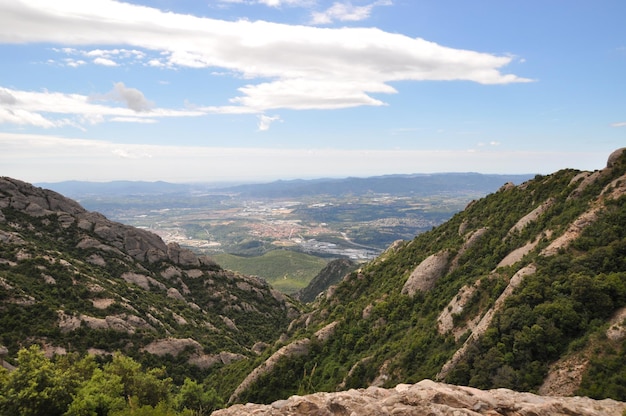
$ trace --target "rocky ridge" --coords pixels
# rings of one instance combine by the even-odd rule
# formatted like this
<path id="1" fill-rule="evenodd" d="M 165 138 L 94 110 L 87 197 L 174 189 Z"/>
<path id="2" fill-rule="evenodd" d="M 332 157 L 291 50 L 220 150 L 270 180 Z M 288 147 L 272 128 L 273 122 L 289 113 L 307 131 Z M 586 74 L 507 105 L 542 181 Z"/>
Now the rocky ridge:
<path id="1" fill-rule="evenodd" d="M 253 345 L 274 342 L 274 332 L 281 331 L 299 312 L 295 304 L 260 279 L 224 270 L 207 256 L 199 256 L 175 243 L 165 244 L 156 234 L 112 221 L 98 213 L 87 211 L 76 202 L 50 190 L 42 189 L 12 178 L 0 177 L 0 309 L 27 318 L 37 309 L 43 312 L 47 322 L 58 327 L 61 332 L 58 336 L 43 326 L 26 340 L 8 318 L 0 320 L 9 357 L 27 342 L 44 344 L 51 355 L 76 349 L 108 354 L 114 351 L 95 348 L 86 341 L 76 342 L 76 334 L 83 334 L 82 338 L 97 341 L 111 332 L 115 333 L 116 345 L 109 348 L 134 349 L 160 357 L 184 355 L 190 365 L 205 369 L 217 364 L 225 364 L 261 353 Z"/>
<path id="2" fill-rule="evenodd" d="M 401 384 L 391 389 L 372 387 L 332 393 L 319 393 L 303 396 L 295 396 L 266 405 L 252 404 L 242 404 L 214 412 L 213 416 L 330 416 L 339 415 L 384 416 L 398 415 L 407 416 L 480 416 L 564 416 L 568 415 L 587 416 L 621 416 L 626 409 L 626 403 L 609 400 L 594 400 L 583 397 L 553 397 L 517 392 L 506 389 L 499 389 L 484 391 L 478 389 L 433 382 L 428 379 L 412 385 Z"/>

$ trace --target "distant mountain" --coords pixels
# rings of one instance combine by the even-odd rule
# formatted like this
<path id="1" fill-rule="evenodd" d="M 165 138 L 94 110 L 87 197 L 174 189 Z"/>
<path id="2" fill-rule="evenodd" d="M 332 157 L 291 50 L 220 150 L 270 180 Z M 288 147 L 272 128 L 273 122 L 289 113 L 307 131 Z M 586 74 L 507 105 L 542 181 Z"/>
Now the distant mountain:
<path id="1" fill-rule="evenodd" d="M 426 378 L 486 389 L 499 387 L 555 395 L 579 395 L 626 400 L 626 324 L 626 148 L 612 153 L 605 169 L 593 172 L 565 169 L 518 185 L 506 184 L 500 190 L 474 202 L 444 224 L 409 241 L 397 242 L 378 258 L 354 271 L 317 298 L 309 311 L 292 323 L 285 341 L 274 347 L 267 360 L 247 375 L 230 395 L 230 403 L 266 403 L 294 395 L 375 386 L 392 387 L 399 383 L 415 383 Z M 329 400 L 336 403 L 347 395 L 340 394 Z M 273 406 L 289 406 L 284 401 Z"/>
<path id="2" fill-rule="evenodd" d="M 151 182 L 145 181 L 121 181 L 99 182 L 77 181 L 65 181 L 52 183 L 45 182 L 34 184 L 40 187 L 53 190 L 67 197 L 75 198 L 79 196 L 85 196 L 89 195 L 94 196 L 125 195 L 157 195 L 177 193 L 188 193 L 193 189 L 193 185 L 169 183 L 162 181 Z"/>
<path id="3" fill-rule="evenodd" d="M 38 186 L 53 190 L 71 198 L 90 196 L 156 195 L 202 193 L 229 193 L 258 198 L 293 198 L 310 195 L 336 195 L 377 193 L 397 195 L 408 194 L 429 195 L 448 192 L 469 191 L 488 193 L 507 182 L 520 183 L 532 178 L 535 174 L 505 175 L 470 173 L 438 173 L 432 174 L 392 175 L 361 178 L 326 178 L 307 180 L 280 180 L 272 182 L 226 186 L 222 184 L 177 184 L 165 182 L 125 181 L 99 182 L 69 181 L 53 183 L 37 183 Z"/>
<path id="4" fill-rule="evenodd" d="M 521 183 L 535 176 L 530 174 L 514 175 L 493 175 L 474 173 L 437 173 L 432 174 L 392 175 L 361 178 L 327 179 L 278 181 L 266 184 L 242 185 L 228 188 L 228 190 L 246 195 L 257 197 L 299 197 L 309 195 L 344 195 L 348 194 L 359 195 L 371 193 L 397 195 L 415 194 L 420 195 L 430 195 L 447 192 L 470 191 L 485 193 L 491 192 L 507 182 Z"/>

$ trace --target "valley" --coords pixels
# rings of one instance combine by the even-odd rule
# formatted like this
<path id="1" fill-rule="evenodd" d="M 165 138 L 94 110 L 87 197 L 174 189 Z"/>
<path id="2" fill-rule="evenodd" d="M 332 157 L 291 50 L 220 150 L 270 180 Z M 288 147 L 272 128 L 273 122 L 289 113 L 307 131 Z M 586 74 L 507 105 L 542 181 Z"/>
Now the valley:
<path id="1" fill-rule="evenodd" d="M 309 253 L 324 257 L 345 257 L 360 261 L 370 260 L 378 255 L 384 248 L 397 239 L 406 239 L 440 224 L 478 195 L 470 192 L 464 194 L 423 198 L 396 197 L 375 195 L 360 197 L 335 197 L 330 201 L 322 196 L 314 196 L 297 201 L 276 199 L 250 200 L 227 195 L 202 207 L 194 207 L 192 203 L 183 208 L 152 209 L 148 206 L 128 207 L 123 200 L 106 214 L 109 218 L 154 232 L 168 242 L 172 241 L 206 254 L 212 254 L 225 252 L 246 255 L 259 255 L 271 250 L 281 248 Z M 82 200 L 82 204 L 89 208 L 98 208 L 100 201 Z M 153 204 L 158 205 L 160 201 L 156 197 Z M 148 204 L 149 196 L 143 202 Z"/>
<path id="2" fill-rule="evenodd" d="M 396 240 L 408 240 L 443 223 L 473 200 L 495 191 L 506 182 L 522 183 L 533 175 L 484 175 L 468 174 L 397 175 L 385 177 L 281 181 L 271 183 L 218 187 L 207 184 L 184 185 L 180 184 L 131 182 L 95 183 L 78 182 L 41 185 L 72 197 L 89 210 L 103 213 L 110 219 L 156 233 L 167 243 L 174 242 L 197 253 L 214 257 L 218 263 L 225 262 L 233 270 L 258 275 L 287 293 L 303 288 L 330 259 L 346 258 L 359 263 L 371 261 Z M 259 257 L 274 251 L 274 268 L 255 267 L 246 259 Z M 310 262 L 303 256 L 294 261 L 293 252 L 316 257 L 322 260 L 316 270 L 301 264 Z M 242 257 L 239 262 L 234 256 Z"/>
<path id="3" fill-rule="evenodd" d="M 604 169 L 594 171 L 562 170 L 524 182 L 508 183 L 469 203 L 441 224 L 412 238 L 395 242 L 374 259 L 360 263 L 301 252 L 293 238 L 377 247 L 358 233 L 362 224 L 397 225 L 414 213 L 440 212 L 459 190 L 421 195 L 384 195 L 381 191 L 320 193 L 274 191 L 262 197 L 251 189 L 202 191 L 176 188 L 173 192 L 134 192 L 92 192 L 81 197 L 81 204 L 61 194 L 11 178 L 0 178 L 0 366 L 0 414 L 20 414 L 17 409 L 30 408 L 28 414 L 135 414 L 136 405 L 150 414 L 189 414 L 188 410 L 210 412 L 232 405 L 220 414 L 275 414 L 306 415 L 326 407 L 330 413 L 389 414 L 449 414 L 471 408 L 479 414 L 514 414 L 524 400 L 533 414 L 582 414 L 622 414 L 626 406 L 626 321 L 626 148 L 611 153 Z M 298 268 L 329 260 L 308 286 L 286 297 L 297 287 L 281 288 L 258 275 L 221 266 L 215 259 L 222 254 L 270 269 L 290 257 Z M 167 230 L 188 239 L 219 243 L 220 225 L 229 224 L 240 255 L 216 252 L 210 255 L 162 239 L 149 230 Z M 142 227 L 125 224 L 82 206 L 92 203 Z M 539 397 L 528 393 L 589 397 L 582 400 Z M 384 407 L 371 407 L 383 398 Z M 270 404 L 271 408 L 244 403 Z"/>

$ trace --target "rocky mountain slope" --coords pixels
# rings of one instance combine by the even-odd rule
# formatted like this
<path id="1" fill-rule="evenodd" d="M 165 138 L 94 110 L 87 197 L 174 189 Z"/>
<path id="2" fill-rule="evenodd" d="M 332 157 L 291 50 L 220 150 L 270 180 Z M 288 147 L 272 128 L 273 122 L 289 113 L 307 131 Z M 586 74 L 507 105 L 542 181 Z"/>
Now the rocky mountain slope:
<path id="1" fill-rule="evenodd" d="M 350 274 L 317 299 L 310 311 L 293 321 L 285 338 L 265 355 L 267 361 L 257 360 L 258 366 L 240 384 L 221 391 L 233 403 L 249 402 L 268 403 L 294 395 L 374 386 L 387 387 L 429 379 L 484 389 L 501 388 L 565 396 L 574 394 L 626 400 L 626 324 L 626 152 L 622 148 L 609 156 L 606 168 L 591 173 L 567 169 L 545 176 L 539 176 L 519 185 L 505 184 L 499 191 L 474 202 L 443 225 L 406 242 L 397 242 L 377 259 Z"/>
<path id="2" fill-rule="evenodd" d="M 173 372 L 201 373 L 211 368 L 254 357 L 275 340 L 300 311 L 292 302 L 257 278 L 226 271 L 205 256 L 199 256 L 174 244 L 165 244 L 158 236 L 146 231 L 110 221 L 98 213 L 86 211 L 77 203 L 51 191 L 42 189 L 14 179 L 3 177 L 0 181 L 0 344 L 7 367 L 19 348 L 35 343 L 43 345 L 48 353 L 64 354 L 69 351 L 106 355 L 119 350 L 152 365 L 169 365 Z"/>
<path id="3" fill-rule="evenodd" d="M 311 280 L 307 286 L 294 294 L 294 297 L 299 300 L 305 302 L 312 302 L 316 296 L 323 292 L 329 287 L 341 281 L 344 276 L 357 268 L 357 264 L 348 259 L 337 259 L 331 261 Z"/>
<path id="4" fill-rule="evenodd" d="M 500 190 L 472 203 L 444 224 L 409 241 L 397 241 L 378 258 L 348 274 L 306 306 L 300 306 L 256 278 L 228 272 L 209 259 L 164 242 L 152 233 L 110 221 L 57 194 L 10 178 L 0 178 L 0 360 L 11 369 L 18 349 L 31 344 L 43 345 L 49 356 L 73 351 L 105 357 L 118 350 L 153 368 L 164 365 L 175 380 L 191 377 L 233 406 L 220 414 L 477 414 L 622 414 L 624 403 L 555 397 L 577 395 L 626 401 L 626 149 L 620 149 L 609 156 L 606 168 L 592 173 L 566 169 L 516 185 L 507 182 Z M 267 403 L 271 406 L 235 404 L 248 402 Z M 542 397 L 513 391 L 552 395 Z"/>

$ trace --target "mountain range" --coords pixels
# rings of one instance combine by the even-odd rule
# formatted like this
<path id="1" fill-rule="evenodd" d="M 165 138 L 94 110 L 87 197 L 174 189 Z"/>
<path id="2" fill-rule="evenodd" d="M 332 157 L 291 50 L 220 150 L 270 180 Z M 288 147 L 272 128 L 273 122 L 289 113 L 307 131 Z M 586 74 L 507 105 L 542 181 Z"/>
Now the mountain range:
<path id="1" fill-rule="evenodd" d="M 390 175 L 361 178 L 354 177 L 344 178 L 331 178 L 282 180 L 266 183 L 244 184 L 209 183 L 181 184 L 160 181 L 152 182 L 130 181 L 94 182 L 79 181 L 49 182 L 36 183 L 39 187 L 50 189 L 72 198 L 96 197 L 130 195 L 138 196 L 157 195 L 177 195 L 185 194 L 202 195 L 206 193 L 237 195 L 250 198 L 295 198 L 314 195 L 341 196 L 348 195 L 363 195 L 368 193 L 402 195 L 417 194 L 426 196 L 444 192 L 451 193 L 467 190 L 486 194 L 506 182 L 518 183 L 532 178 L 533 174 L 483 174 L 468 172 L 466 173 L 445 173 Z"/>
<path id="2" fill-rule="evenodd" d="M 5 367 L 14 368 L 18 351 L 32 344 L 40 345 L 50 358 L 74 352 L 106 358 L 119 351 L 149 367 L 163 366 L 178 384 L 187 376 L 201 381 L 228 403 L 274 403 L 266 414 L 346 414 L 350 406 L 332 406 L 341 396 L 326 396 L 324 411 L 310 395 L 322 392 L 354 391 L 355 400 L 366 403 L 366 397 L 396 397 L 396 404 L 384 410 L 390 414 L 418 414 L 397 410 L 419 397 L 418 389 L 391 388 L 408 383 L 440 389 L 428 396 L 432 402 L 447 386 L 462 385 L 477 389 L 503 388 L 552 396 L 585 396 L 626 401 L 626 150 L 621 148 L 609 156 L 606 168 L 592 172 L 564 169 L 549 175 L 539 175 L 518 185 L 504 183 L 498 191 L 473 202 L 447 222 L 408 241 L 395 242 L 378 258 L 315 290 L 320 295 L 307 295 L 305 304 L 277 292 L 260 279 L 225 270 L 209 258 L 163 241 L 154 234 L 112 221 L 55 192 L 9 178 L 0 178 L 0 351 Z M 473 403 L 475 413 L 484 414 L 496 408 Z M 310 398 L 293 404 L 282 401 L 293 395 Z M 448 384 L 427 384 L 427 378 Z"/>

